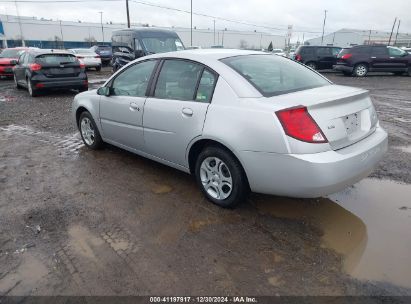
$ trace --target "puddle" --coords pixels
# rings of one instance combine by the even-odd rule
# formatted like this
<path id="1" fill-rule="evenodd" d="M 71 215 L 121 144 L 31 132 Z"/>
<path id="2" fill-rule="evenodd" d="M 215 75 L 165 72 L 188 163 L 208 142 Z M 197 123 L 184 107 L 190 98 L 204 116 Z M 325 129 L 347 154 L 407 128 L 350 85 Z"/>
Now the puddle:
<path id="1" fill-rule="evenodd" d="M 77 225 L 70 228 L 68 232 L 70 237 L 70 245 L 74 250 L 74 251 L 83 256 L 87 257 L 91 259 L 96 259 L 93 248 L 95 248 L 104 244 L 104 241 L 100 238 L 91 233 L 87 228 Z"/>
<path id="2" fill-rule="evenodd" d="M 401 146 L 400 147 L 396 147 L 394 148 L 402 151 L 402 152 L 411 153 L 411 146 Z"/>
<path id="3" fill-rule="evenodd" d="M 312 199 L 307 200 L 265 196 L 257 197 L 254 201 L 256 206 L 261 212 L 278 217 L 303 220 L 313 224 L 323 230 L 322 246 L 331 248 L 343 255 L 345 271 L 358 279 L 384 281 L 411 289 L 411 186 L 383 180 L 367 179 L 339 193 L 330 196 L 330 198 Z"/>
<path id="4" fill-rule="evenodd" d="M 347 271 L 356 278 L 389 282 L 401 286 L 411 288 L 411 186 L 390 181 L 385 181 L 374 179 L 366 179 L 357 184 L 353 187 L 329 197 L 348 210 L 355 213 L 366 224 L 368 239 L 365 249 L 358 262 L 354 266 L 346 262 Z M 349 260 L 349 254 L 346 259 Z"/>

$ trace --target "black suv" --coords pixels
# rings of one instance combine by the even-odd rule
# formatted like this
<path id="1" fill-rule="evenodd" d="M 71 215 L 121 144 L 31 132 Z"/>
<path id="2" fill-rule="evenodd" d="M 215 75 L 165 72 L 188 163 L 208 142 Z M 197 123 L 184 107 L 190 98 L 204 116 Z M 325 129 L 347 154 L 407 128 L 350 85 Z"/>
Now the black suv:
<path id="1" fill-rule="evenodd" d="M 346 75 L 353 75 L 358 77 L 362 77 L 366 76 L 368 72 L 392 72 L 395 74 L 400 75 L 406 73 L 411 76 L 411 55 L 405 51 L 395 47 L 389 46 L 380 46 L 382 45 L 371 46 L 361 45 L 343 49 L 338 56 L 338 59 L 334 69 L 342 72 Z"/>
<path id="2" fill-rule="evenodd" d="M 23 53 L 15 63 L 16 64 L 13 70 L 16 88 L 26 87 L 30 95 L 34 97 L 38 95 L 42 90 L 51 89 L 75 89 L 81 92 L 88 90 L 88 80 L 84 64 L 80 63 L 76 56 L 71 53 L 65 51 L 51 50 L 31 50 Z"/>
<path id="3" fill-rule="evenodd" d="M 315 70 L 332 69 L 335 64 L 337 60 L 337 56 L 341 50 L 341 47 L 323 46 L 305 46 L 305 45 L 297 48 L 294 59 L 299 62 L 303 63 L 311 68 Z"/>

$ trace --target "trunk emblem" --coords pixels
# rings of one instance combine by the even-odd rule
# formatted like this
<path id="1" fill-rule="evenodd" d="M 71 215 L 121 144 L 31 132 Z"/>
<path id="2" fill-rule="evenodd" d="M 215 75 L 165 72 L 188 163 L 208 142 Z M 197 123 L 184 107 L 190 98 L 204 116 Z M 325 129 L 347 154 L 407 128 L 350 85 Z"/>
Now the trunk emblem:
<path id="1" fill-rule="evenodd" d="M 326 127 L 329 129 L 335 129 L 335 125 L 330 125 Z"/>

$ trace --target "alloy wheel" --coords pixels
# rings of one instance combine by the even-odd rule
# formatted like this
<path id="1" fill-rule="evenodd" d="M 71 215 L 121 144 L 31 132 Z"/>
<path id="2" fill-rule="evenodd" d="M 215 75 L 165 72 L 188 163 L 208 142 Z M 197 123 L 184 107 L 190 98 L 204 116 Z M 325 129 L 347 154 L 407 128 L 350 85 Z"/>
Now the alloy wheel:
<path id="1" fill-rule="evenodd" d="M 229 197 L 232 191 L 233 187 L 233 181 L 231 173 L 227 165 L 220 159 L 216 157 L 206 157 L 202 162 L 200 168 L 200 176 L 202 185 L 204 189 L 209 195 L 215 199 L 219 200 L 223 200 Z"/>
<path id="2" fill-rule="evenodd" d="M 84 117 L 81 121 L 80 125 L 81 131 L 82 136 L 86 144 L 90 146 L 94 144 L 95 138 L 95 133 L 94 128 L 90 119 L 86 117 Z"/>
<path id="3" fill-rule="evenodd" d="M 356 75 L 361 77 L 366 75 L 367 71 L 367 70 L 366 66 L 362 65 L 358 65 L 360 66 L 357 66 L 356 71 Z"/>

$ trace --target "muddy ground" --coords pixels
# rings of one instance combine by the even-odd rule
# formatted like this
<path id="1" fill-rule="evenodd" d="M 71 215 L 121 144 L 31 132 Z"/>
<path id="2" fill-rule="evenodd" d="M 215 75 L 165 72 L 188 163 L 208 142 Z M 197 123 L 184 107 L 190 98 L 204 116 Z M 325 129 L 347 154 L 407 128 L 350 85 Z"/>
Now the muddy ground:
<path id="1" fill-rule="evenodd" d="M 90 151 L 84 147 L 70 120 L 70 107 L 74 92 L 51 93 L 39 98 L 29 98 L 27 92 L 14 89 L 12 81 L 0 80 L 0 295 L 388 295 L 411 295 L 411 239 L 409 235 L 411 212 L 409 185 L 411 178 L 410 136 L 411 130 L 411 78 L 387 75 L 359 79 L 327 73 L 327 77 L 336 83 L 366 88 L 371 91 L 382 126 L 386 128 L 390 136 L 390 148 L 385 158 L 369 179 L 329 198 L 301 200 L 252 194 L 248 202 L 234 210 L 223 210 L 207 202 L 200 193 L 193 179 L 186 174 L 110 146 L 101 151 Z M 385 247 L 377 244 L 396 238 L 402 242 L 400 246 L 378 255 Z M 94 87 L 108 75 L 106 71 L 89 75 Z M 397 222 L 393 229 L 378 230 L 384 218 L 388 218 L 386 225 Z M 378 213 L 368 217 L 372 208 Z M 385 192 L 374 196 L 376 189 Z M 373 202 L 383 197 L 385 201 Z"/>

